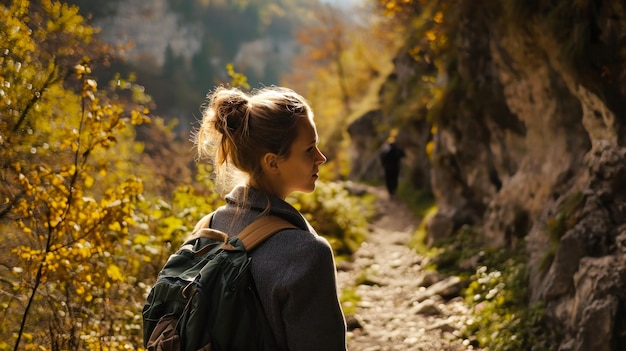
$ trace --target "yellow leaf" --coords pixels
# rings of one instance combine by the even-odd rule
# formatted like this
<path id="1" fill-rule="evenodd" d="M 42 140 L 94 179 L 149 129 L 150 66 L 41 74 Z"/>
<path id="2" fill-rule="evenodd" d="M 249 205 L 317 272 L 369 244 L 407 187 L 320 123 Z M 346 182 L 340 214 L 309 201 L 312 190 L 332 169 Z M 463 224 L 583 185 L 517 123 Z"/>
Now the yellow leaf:
<path id="1" fill-rule="evenodd" d="M 133 240 L 134 245 L 135 244 L 145 244 L 150 240 L 150 236 L 149 235 L 141 234 L 137 234 Z"/>
<path id="2" fill-rule="evenodd" d="M 88 188 L 92 187 L 94 183 L 95 182 L 93 177 L 89 175 L 86 175 L 84 181 L 85 186 Z"/>
<path id="3" fill-rule="evenodd" d="M 121 230 L 121 226 L 119 222 L 114 222 L 110 224 L 109 224 L 108 228 L 113 231 L 119 231 Z"/>
<path id="4" fill-rule="evenodd" d="M 117 281 L 122 281 L 123 279 L 123 277 L 119 267 L 114 264 L 112 264 L 107 267 L 107 274 L 112 280 Z"/>

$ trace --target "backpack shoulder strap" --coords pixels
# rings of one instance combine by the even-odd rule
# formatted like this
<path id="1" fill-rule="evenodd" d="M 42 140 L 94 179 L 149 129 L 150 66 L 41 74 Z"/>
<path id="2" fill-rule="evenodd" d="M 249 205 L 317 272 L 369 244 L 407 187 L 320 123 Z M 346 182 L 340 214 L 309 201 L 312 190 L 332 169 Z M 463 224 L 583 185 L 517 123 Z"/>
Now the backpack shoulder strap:
<path id="1" fill-rule="evenodd" d="M 215 212 L 211 212 L 200 219 L 197 223 L 192 233 L 195 233 L 202 229 L 207 228 L 209 228 L 212 218 Z"/>
<path id="2" fill-rule="evenodd" d="M 297 228 L 296 226 L 284 219 L 276 216 L 265 216 L 256 220 L 243 230 L 238 236 L 238 237 L 242 242 L 246 251 L 251 251 L 265 240 L 280 230 L 291 228 Z M 226 250 L 232 250 L 233 246 L 227 243 L 222 247 Z"/>
<path id="3" fill-rule="evenodd" d="M 227 235 L 215 230 L 209 229 L 209 225 L 212 219 L 214 212 L 212 212 L 199 220 L 192 232 L 179 249 L 179 250 L 186 250 L 190 252 L 196 256 L 203 256 L 215 246 L 213 245 L 207 245 L 197 250 L 194 250 L 193 240 L 198 238 L 201 236 L 216 240 L 217 241 L 225 242 L 227 239 Z M 197 234 L 201 231 L 203 231 L 203 235 Z"/>

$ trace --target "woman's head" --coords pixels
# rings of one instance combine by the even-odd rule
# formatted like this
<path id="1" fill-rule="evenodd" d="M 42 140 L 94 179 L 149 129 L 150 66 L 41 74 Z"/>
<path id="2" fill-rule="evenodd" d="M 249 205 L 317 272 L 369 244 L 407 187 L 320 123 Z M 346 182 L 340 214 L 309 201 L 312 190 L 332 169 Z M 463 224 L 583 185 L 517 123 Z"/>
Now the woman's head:
<path id="1" fill-rule="evenodd" d="M 299 137 L 305 137 L 316 143 L 317 137 L 311 108 L 302 96 L 287 88 L 269 87 L 247 94 L 235 88 L 219 87 L 209 95 L 201 126 L 197 134 L 197 143 L 199 155 L 213 157 L 219 184 L 227 186 L 230 181 L 227 177 L 229 166 L 233 166 L 248 176 L 248 183 L 270 193 L 284 197 L 284 193 L 296 190 L 308 190 L 297 186 L 287 173 L 290 159 L 293 147 Z M 312 169 L 315 169 L 326 160 L 314 144 L 315 152 Z M 294 183 L 293 189 L 288 185 Z"/>

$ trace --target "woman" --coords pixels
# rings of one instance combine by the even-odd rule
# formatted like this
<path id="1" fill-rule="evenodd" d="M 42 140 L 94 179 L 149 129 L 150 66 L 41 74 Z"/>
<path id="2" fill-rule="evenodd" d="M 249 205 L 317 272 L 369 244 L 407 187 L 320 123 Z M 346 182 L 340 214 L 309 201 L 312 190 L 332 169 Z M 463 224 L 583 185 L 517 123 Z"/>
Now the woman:
<path id="1" fill-rule="evenodd" d="M 297 210 L 284 200 L 293 191 L 312 192 L 315 188 L 319 167 L 327 160 L 317 147 L 318 138 L 311 108 L 301 96 L 286 88 L 264 88 L 249 95 L 239 90 L 219 87 L 210 95 L 196 139 L 199 155 L 213 157 L 218 185 L 224 186 L 232 180 L 233 170 L 245 176 L 245 185 L 237 185 L 226 197 L 227 204 L 219 208 L 213 216 L 211 227 L 234 236 L 260 216 L 270 214 L 285 218 L 299 229 L 285 229 L 273 235 L 251 253 L 251 271 L 264 309 L 276 339 L 281 350 L 346 350 L 346 330 L 345 321 L 337 295 L 335 266 L 332 251 L 327 241 L 316 232 Z"/>

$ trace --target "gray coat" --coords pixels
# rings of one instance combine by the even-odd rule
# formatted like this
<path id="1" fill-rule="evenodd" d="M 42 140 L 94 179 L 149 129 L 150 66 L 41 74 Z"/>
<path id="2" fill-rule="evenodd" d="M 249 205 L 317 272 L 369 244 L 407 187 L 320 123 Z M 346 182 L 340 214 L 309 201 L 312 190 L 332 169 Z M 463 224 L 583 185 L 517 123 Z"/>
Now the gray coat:
<path id="1" fill-rule="evenodd" d="M 251 270 L 259 295 L 280 349 L 293 351 L 308 350 L 322 350 L 327 351 L 346 350 L 346 325 L 337 294 L 335 263 L 331 247 L 325 238 L 318 235 L 298 211 L 288 203 L 276 197 L 270 197 L 270 214 L 284 218 L 301 229 L 288 229 L 278 232 L 251 252 Z M 219 208 L 213 217 L 211 227 L 224 232 L 231 236 L 236 235 L 254 220 L 268 205 L 267 197 L 257 189 L 248 187 L 247 199 L 244 203 L 245 187 L 236 187 L 226 198 L 227 204 Z"/>

